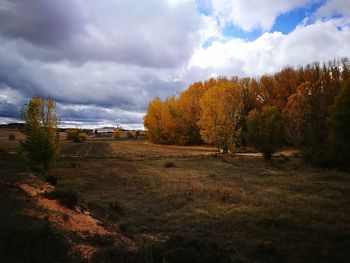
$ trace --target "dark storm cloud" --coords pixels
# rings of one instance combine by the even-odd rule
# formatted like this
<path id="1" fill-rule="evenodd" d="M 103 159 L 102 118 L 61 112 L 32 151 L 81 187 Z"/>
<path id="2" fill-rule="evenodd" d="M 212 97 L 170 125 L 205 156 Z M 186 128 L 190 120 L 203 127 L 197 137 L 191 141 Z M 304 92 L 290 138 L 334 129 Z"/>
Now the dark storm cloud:
<path id="1" fill-rule="evenodd" d="M 67 0 L 54 1 L 48 0 L 2 0 L 0 11 L 0 31 L 4 36 L 23 41 L 18 46 L 18 51 L 34 59 L 53 61 L 65 60 L 75 63 L 84 63 L 88 61 L 109 61 L 151 67 L 172 67 L 177 66 L 187 60 L 195 47 L 194 43 L 201 26 L 199 16 L 190 7 L 183 4 L 171 7 L 164 0 L 142 1 L 136 4 L 131 1 L 117 1 Z"/>
<path id="2" fill-rule="evenodd" d="M 20 117 L 20 112 L 18 106 L 7 102 L 1 101 L 0 102 L 0 116 L 5 117 L 11 118 L 15 118 L 19 119 Z"/>
<path id="3" fill-rule="evenodd" d="M 0 0 L 0 87 L 4 86 L 16 92 L 16 100 L 0 103 L 0 117 L 18 117 L 19 108 L 34 95 L 52 97 L 61 105 L 80 105 L 75 108 L 61 108 L 62 118 L 70 121 L 79 120 L 89 122 L 104 120 L 128 123 L 142 123 L 141 112 L 145 110 L 149 100 L 156 96 L 165 97 L 176 92 L 186 85 L 184 81 L 175 81 L 188 61 L 194 49 L 198 47 L 203 26 L 203 17 L 197 13 L 193 1 L 182 1 L 171 3 L 163 0 L 141 1 L 136 2 L 117 0 L 94 1 L 90 0 Z M 81 105 L 87 107 L 82 110 Z"/>
<path id="4" fill-rule="evenodd" d="M 66 0 L 53 1 L 43 0 L 0 0 L 1 7 L 0 10 L 0 31 L 8 37 L 21 39 L 35 45 L 44 46 L 48 47 L 53 45 L 57 45 L 63 41 L 65 41 L 75 35 L 81 33 L 82 30 L 81 25 L 83 21 L 81 12 L 78 11 L 77 6 L 74 1 Z"/>

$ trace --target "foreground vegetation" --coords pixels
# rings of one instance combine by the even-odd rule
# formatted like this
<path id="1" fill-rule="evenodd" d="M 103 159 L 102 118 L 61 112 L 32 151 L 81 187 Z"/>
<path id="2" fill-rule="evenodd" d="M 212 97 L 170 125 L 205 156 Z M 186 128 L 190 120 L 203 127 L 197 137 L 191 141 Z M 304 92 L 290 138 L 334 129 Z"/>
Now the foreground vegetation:
<path id="1" fill-rule="evenodd" d="M 134 242 L 134 247 L 124 247 L 105 237 L 85 237 L 84 242 L 95 247 L 94 253 L 89 257 L 92 262 L 277 262 L 346 262 L 350 255 L 348 249 L 350 242 L 350 178 L 346 173 L 316 169 L 304 165 L 296 153 L 285 152 L 266 163 L 258 154 L 217 155 L 214 148 L 192 147 L 158 146 L 142 141 L 126 141 L 108 142 L 88 141 L 80 144 L 62 143 L 62 158 L 51 166 L 50 175 L 57 178 L 56 193 L 49 198 L 57 198 L 69 206 L 72 202 L 101 220 L 104 227 L 110 232 Z M 72 255 L 68 253 L 71 243 L 67 242 L 67 235 L 73 244 L 72 234 L 57 232 L 55 223 L 47 220 L 45 231 L 57 234 L 63 243 L 41 241 L 52 236 L 39 237 L 36 226 L 43 224 L 43 219 L 31 218 L 17 224 L 25 226 L 26 231 L 16 228 L 9 228 L 5 215 L 1 223 L 1 236 L 6 236 L 1 245 L 1 255 L 28 258 L 27 252 L 41 246 L 48 254 L 57 252 L 53 249 L 61 246 L 60 253 L 54 258 L 68 260 Z M 2 213 L 23 214 L 23 208 L 29 208 L 31 201 L 18 190 L 17 186 L 26 175 L 26 168 L 10 155 L 2 154 L 1 164 L 9 163 L 14 165 L 1 165 L 1 174 L 6 180 L 1 182 Z M 49 262 L 35 253 L 40 259 L 26 262 Z M 69 193 L 70 199 L 62 200 L 62 193 Z M 38 242 L 19 241 L 28 239 L 28 235 Z M 44 178 L 39 172 L 35 175 Z M 65 219 L 70 222 L 69 216 Z"/>

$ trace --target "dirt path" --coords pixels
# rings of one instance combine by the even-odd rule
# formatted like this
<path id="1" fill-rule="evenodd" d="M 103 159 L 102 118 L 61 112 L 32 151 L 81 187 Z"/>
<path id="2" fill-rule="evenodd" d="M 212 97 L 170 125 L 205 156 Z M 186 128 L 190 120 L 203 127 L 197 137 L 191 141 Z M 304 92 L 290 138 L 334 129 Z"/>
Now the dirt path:
<path id="1" fill-rule="evenodd" d="M 72 251 L 79 254 L 86 259 L 90 258 L 97 248 L 95 245 L 87 244 L 86 239 L 97 235 L 103 237 L 107 237 L 113 240 L 115 245 L 119 245 L 127 248 L 133 251 L 136 247 L 135 242 L 118 233 L 108 231 L 102 224 L 100 221 L 92 217 L 88 211 L 82 211 L 78 206 L 73 209 L 69 209 L 63 206 L 56 200 L 51 200 L 41 195 L 44 193 L 52 192 L 55 188 L 43 181 L 39 178 L 32 175 L 28 175 L 27 179 L 17 185 L 18 187 L 24 191 L 37 205 L 39 209 L 25 209 L 23 212 L 27 215 L 35 217 L 41 220 L 46 220 L 48 221 L 58 228 L 76 237 L 72 245 Z"/>

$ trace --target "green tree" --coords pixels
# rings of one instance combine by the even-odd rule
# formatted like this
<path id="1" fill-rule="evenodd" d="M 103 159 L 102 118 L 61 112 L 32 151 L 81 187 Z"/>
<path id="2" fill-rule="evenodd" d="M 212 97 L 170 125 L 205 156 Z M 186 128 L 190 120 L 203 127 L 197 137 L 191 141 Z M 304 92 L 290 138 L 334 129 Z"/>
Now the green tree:
<path id="1" fill-rule="evenodd" d="M 253 146 L 257 148 L 263 154 L 264 158 L 268 160 L 271 159 L 273 153 L 282 145 L 284 140 L 283 123 L 283 118 L 281 113 L 276 107 L 264 106 L 260 112 L 256 110 L 251 111 L 248 116 L 248 143 Z"/>
<path id="2" fill-rule="evenodd" d="M 336 163 L 341 166 L 345 167 L 350 168 L 349 159 L 350 161 L 350 78 L 343 84 L 339 94 L 335 98 L 335 102 L 332 108 L 330 118 L 330 135 L 332 143 L 334 147 L 335 153 Z"/>
<path id="3" fill-rule="evenodd" d="M 58 129 L 59 119 L 55 109 L 56 109 L 56 105 L 53 99 L 44 99 L 38 96 L 33 96 L 29 103 L 22 108 L 21 113 L 22 117 L 25 122 L 24 133 L 26 136 L 25 140 L 21 142 L 21 150 L 29 162 L 34 165 L 42 165 L 46 171 L 47 170 L 50 162 L 55 160 L 58 157 L 60 148 L 58 143 L 59 137 Z"/>

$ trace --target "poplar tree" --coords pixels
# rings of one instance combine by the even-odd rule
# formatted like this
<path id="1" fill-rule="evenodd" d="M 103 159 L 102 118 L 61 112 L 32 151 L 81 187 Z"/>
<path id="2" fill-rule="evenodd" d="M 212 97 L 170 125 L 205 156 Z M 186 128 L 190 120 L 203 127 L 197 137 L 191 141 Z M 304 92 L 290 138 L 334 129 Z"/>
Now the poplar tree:
<path id="1" fill-rule="evenodd" d="M 39 96 L 33 96 L 28 104 L 23 107 L 20 114 L 25 122 L 24 130 L 23 131 L 26 137 L 24 141 L 21 142 L 21 150 L 24 154 L 27 160 L 33 165 L 41 165 L 46 170 L 49 168 L 49 163 L 55 160 L 59 155 L 59 135 L 58 131 L 59 119 L 56 110 L 56 105 L 53 99 L 45 99 Z"/>

